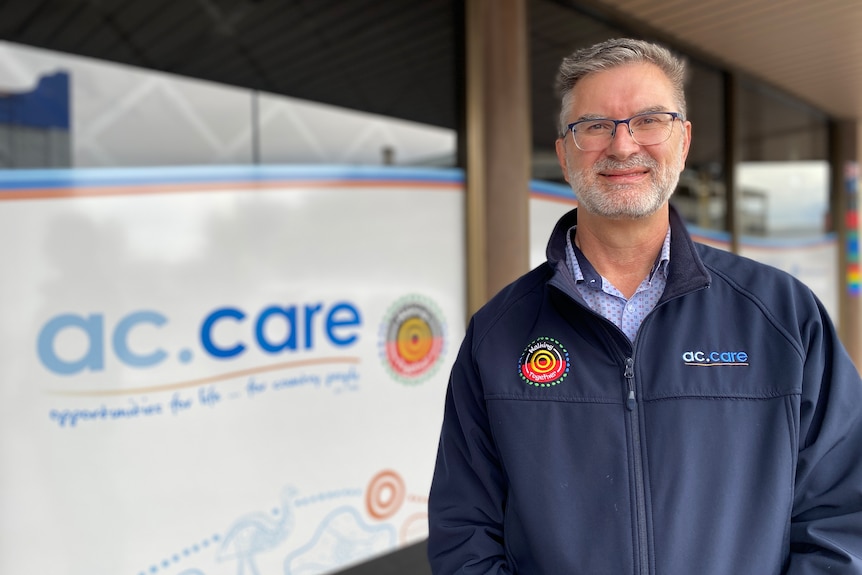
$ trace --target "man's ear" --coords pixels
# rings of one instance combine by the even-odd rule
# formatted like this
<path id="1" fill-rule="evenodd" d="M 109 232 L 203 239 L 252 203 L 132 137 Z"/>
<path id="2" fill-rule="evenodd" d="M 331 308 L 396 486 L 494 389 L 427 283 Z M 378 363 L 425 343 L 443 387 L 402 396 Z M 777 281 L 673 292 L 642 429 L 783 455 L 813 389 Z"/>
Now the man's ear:
<path id="1" fill-rule="evenodd" d="M 565 140 L 562 138 L 558 138 L 555 143 L 555 148 L 558 162 L 561 168 L 563 177 L 565 181 L 571 183 L 568 179 L 568 175 L 567 160 L 565 146 Z"/>
<path id="2" fill-rule="evenodd" d="M 684 131 L 683 135 L 685 139 L 683 149 L 683 167 L 687 158 L 690 147 L 692 130 L 692 126 L 690 121 L 685 121 L 683 125 Z"/>

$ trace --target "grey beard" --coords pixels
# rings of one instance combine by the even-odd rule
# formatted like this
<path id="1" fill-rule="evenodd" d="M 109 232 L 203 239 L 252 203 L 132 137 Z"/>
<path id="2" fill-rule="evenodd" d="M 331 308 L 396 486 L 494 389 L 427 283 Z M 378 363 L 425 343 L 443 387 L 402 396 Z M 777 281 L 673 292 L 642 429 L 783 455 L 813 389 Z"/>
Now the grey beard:
<path id="1" fill-rule="evenodd" d="M 667 202 L 678 184 L 681 167 L 678 162 L 667 166 L 663 170 L 659 169 L 659 163 L 652 157 L 646 154 L 638 154 L 627 158 L 623 163 L 606 158 L 600 160 L 589 170 L 594 179 L 602 172 L 642 167 L 650 170 L 653 180 L 645 191 L 635 194 L 629 194 L 630 186 L 626 184 L 603 186 L 589 184 L 583 173 L 576 173 L 573 169 L 568 170 L 569 180 L 581 206 L 587 211 L 611 219 L 640 219 L 653 214 Z"/>

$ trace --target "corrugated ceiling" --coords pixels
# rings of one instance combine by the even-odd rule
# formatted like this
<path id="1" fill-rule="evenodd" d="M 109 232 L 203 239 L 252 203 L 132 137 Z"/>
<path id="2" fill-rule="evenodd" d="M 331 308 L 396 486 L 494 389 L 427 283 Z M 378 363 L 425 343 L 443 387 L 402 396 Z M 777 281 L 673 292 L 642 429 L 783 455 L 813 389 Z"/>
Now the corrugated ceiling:
<path id="1" fill-rule="evenodd" d="M 9 0 L 0 4 L 0 39 L 250 88 L 444 126 L 455 126 L 455 117 L 453 9 L 451 1 L 396 0 Z"/>
<path id="2" fill-rule="evenodd" d="M 0 39 L 312 100 L 450 128 L 458 126 L 459 22 L 463 0 L 7 0 L 0 4 Z M 659 37 L 707 60 L 758 76 L 839 118 L 862 118 L 862 0 L 528 0 L 534 144 L 547 147 L 553 141 L 556 104 L 551 86 L 559 60 L 574 48 L 623 32 Z M 587 17 L 587 13 L 617 16 L 604 21 L 624 23 L 616 29 Z"/>
<path id="3" fill-rule="evenodd" d="M 838 118 L 853 119 L 862 117 L 862 0 L 594 0 L 597 4 L 644 23 L 684 46 L 692 47 L 734 68 L 764 79 Z"/>

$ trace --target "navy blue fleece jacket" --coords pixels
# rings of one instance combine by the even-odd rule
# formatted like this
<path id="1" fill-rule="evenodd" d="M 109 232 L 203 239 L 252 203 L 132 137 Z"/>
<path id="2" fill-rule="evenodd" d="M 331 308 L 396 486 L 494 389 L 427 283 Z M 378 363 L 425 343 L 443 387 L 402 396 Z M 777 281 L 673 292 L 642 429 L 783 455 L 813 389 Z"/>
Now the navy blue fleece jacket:
<path id="1" fill-rule="evenodd" d="M 657 307 L 646 317 L 633 344 L 618 328 L 586 307 L 577 295 L 564 258 L 565 235 L 577 218 L 574 210 L 559 221 L 548 246 L 548 261 L 504 289 L 472 318 L 451 375 L 429 507 L 429 557 L 435 575 L 517 574 L 522 575 L 767 575 L 862 574 L 862 383 L 821 304 L 804 285 L 786 273 L 723 251 L 693 243 L 676 213 L 671 211 L 671 255 L 667 288 Z"/>

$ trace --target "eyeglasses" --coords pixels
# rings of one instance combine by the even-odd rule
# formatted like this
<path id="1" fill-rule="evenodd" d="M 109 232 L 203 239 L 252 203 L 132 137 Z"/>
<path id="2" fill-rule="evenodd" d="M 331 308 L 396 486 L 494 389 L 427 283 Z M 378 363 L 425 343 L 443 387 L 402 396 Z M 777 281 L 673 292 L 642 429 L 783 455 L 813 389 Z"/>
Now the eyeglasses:
<path id="1" fill-rule="evenodd" d="M 603 118 L 583 120 L 569 124 L 566 130 L 572 132 L 575 144 L 582 151 L 597 151 L 606 148 L 614 138 L 617 127 L 621 124 L 625 124 L 632 138 L 638 145 L 647 146 L 663 143 L 670 138 L 675 120 L 684 118 L 680 113 L 672 112 L 650 112 L 635 115 L 627 119 L 617 120 Z"/>

